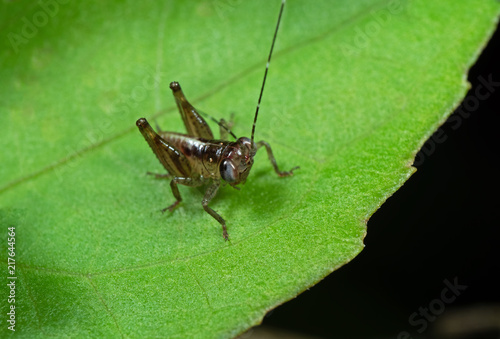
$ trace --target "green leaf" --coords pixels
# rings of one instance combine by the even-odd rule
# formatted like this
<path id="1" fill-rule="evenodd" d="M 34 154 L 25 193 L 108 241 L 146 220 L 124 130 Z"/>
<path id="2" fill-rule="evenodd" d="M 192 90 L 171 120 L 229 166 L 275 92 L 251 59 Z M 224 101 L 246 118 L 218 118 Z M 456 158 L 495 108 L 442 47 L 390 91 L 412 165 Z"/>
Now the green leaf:
<path id="1" fill-rule="evenodd" d="M 4 36 L 0 43 L 1 77 L 0 128 L 3 165 L 0 170 L 0 223 L 4 237 L 0 241 L 0 253 L 7 253 L 7 226 L 15 227 L 16 278 L 15 303 L 1 302 L 2 334 L 9 332 L 4 319 L 14 304 L 17 336 L 127 337 L 231 337 L 260 322 L 266 311 L 297 295 L 355 257 L 362 250 L 367 221 L 377 208 L 411 176 L 415 152 L 460 102 L 467 90 L 466 73 L 491 34 L 500 11 L 496 0 L 430 1 L 288 1 L 285 11 L 257 125 L 256 138 L 269 141 L 281 168 L 301 167 L 292 178 L 277 178 L 264 152 L 257 154 L 251 176 L 241 191 L 224 187 L 210 205 L 227 220 L 231 242 L 224 242 L 219 224 L 201 209 L 202 190 L 181 186 L 182 205 L 172 213 L 161 214 L 160 210 L 174 201 L 168 182 L 147 177 L 146 171 L 165 172 L 134 125 L 138 117 L 156 118 L 163 130 L 184 131 L 168 83 L 176 79 L 195 106 L 217 118 L 227 118 L 235 112 L 235 134 L 249 136 L 262 76 L 280 4 L 260 1 L 76 2 L 49 0 L 37 3 L 29 1 L 2 2 L 0 14 Z M 4 283 L 2 296 L 11 292 Z"/>

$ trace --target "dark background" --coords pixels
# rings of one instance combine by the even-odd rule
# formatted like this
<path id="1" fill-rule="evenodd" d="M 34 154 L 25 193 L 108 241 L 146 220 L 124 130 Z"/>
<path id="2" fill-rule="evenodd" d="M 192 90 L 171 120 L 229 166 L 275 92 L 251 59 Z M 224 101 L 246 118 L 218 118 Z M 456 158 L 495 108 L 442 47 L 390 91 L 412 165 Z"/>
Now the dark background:
<path id="1" fill-rule="evenodd" d="M 264 328 L 274 327 L 304 334 L 330 338 L 405 338 L 403 331 L 408 331 L 412 338 L 500 338 L 500 224 L 498 220 L 500 185 L 498 166 L 499 161 L 500 87 L 486 100 L 480 101 L 479 107 L 464 118 L 456 111 L 434 136 L 435 140 L 429 139 L 416 158 L 417 171 L 404 186 L 385 202 L 369 221 L 365 250 L 351 262 L 329 276 L 314 287 L 269 313 L 263 321 Z M 472 87 L 468 94 L 473 97 L 481 75 L 485 80 L 491 75 L 494 81 L 500 81 L 500 29 L 495 34 L 468 75 Z M 444 310 L 438 309 L 442 291 L 446 288 L 445 279 L 468 287 L 451 304 L 445 304 Z M 434 305 L 438 317 L 429 316 L 429 320 L 422 320 L 413 327 L 408 318 L 420 308 L 429 308 L 430 304 Z M 486 319 L 489 315 L 496 323 L 496 330 L 485 325 L 473 330 L 473 326 L 481 323 L 475 318 Z M 457 329 L 457 323 L 472 331 L 449 332 Z M 457 321 L 447 330 L 442 327 L 451 321 Z M 419 314 L 414 320 L 426 319 Z M 423 321 L 429 326 L 424 330 Z"/>

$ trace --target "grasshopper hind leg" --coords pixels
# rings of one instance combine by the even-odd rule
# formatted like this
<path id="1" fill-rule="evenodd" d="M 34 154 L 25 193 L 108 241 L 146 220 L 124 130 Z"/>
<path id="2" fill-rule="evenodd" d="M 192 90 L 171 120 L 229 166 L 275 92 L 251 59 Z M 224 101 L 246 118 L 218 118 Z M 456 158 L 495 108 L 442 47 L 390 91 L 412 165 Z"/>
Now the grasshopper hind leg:
<path id="1" fill-rule="evenodd" d="M 203 118 L 198 112 L 189 102 L 185 96 L 183 92 L 179 83 L 174 81 L 170 83 L 170 87 L 174 96 L 177 105 L 186 129 L 189 136 L 200 137 L 209 140 L 213 140 L 214 136 L 205 120 Z"/>
<path id="2" fill-rule="evenodd" d="M 178 189 L 176 179 L 175 177 L 170 183 L 171 189 L 173 194 L 176 199 L 176 201 L 172 204 L 161 210 L 162 212 L 163 213 L 168 210 L 168 211 L 172 212 L 179 204 L 182 200 L 182 198 Z"/>
<path id="3" fill-rule="evenodd" d="M 160 211 L 164 212 L 168 210 L 171 212 L 177 207 L 182 200 L 182 198 L 178 189 L 178 184 L 194 187 L 203 185 L 203 181 L 192 178 L 179 177 L 175 177 L 171 180 L 170 185 L 171 189 L 174 196 L 176 200 L 174 203 Z"/>

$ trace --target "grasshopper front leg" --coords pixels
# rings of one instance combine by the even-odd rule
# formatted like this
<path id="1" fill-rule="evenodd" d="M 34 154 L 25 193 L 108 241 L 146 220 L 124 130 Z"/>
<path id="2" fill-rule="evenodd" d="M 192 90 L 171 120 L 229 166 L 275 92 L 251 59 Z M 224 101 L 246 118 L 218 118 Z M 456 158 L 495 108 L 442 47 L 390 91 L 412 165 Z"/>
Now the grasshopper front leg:
<path id="1" fill-rule="evenodd" d="M 165 179 L 172 178 L 172 175 L 168 173 L 163 174 L 150 172 L 149 171 L 145 173 L 148 175 L 152 175 L 157 179 Z"/>
<path id="2" fill-rule="evenodd" d="M 224 219 L 216 212 L 211 208 L 208 205 L 208 204 L 216 194 L 220 186 L 220 181 L 218 180 L 214 180 L 212 185 L 209 186 L 202 201 L 202 205 L 205 211 L 208 213 L 221 224 L 223 231 L 223 236 L 226 241 L 228 241 L 229 240 L 227 230 L 226 223 Z"/>
<path id="3" fill-rule="evenodd" d="M 268 155 L 268 157 L 274 169 L 274 170 L 278 175 L 280 177 L 292 176 L 293 175 L 293 171 L 300 168 L 299 166 L 293 167 L 291 170 L 287 171 L 280 171 L 272 151 L 270 144 L 264 141 L 259 141 L 257 144 L 257 150 L 263 146 L 265 147 Z"/>

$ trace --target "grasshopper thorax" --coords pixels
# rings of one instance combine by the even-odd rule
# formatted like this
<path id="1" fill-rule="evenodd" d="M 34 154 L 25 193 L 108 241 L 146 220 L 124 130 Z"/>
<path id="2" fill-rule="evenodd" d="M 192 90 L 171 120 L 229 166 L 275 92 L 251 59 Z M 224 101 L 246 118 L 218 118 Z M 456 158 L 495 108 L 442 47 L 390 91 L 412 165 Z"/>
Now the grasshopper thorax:
<path id="1" fill-rule="evenodd" d="M 234 187 L 240 183 L 245 183 L 254 161 L 253 159 L 257 151 L 256 144 L 246 137 L 242 137 L 229 144 L 226 148 L 219 167 L 221 178 L 232 186 Z"/>

